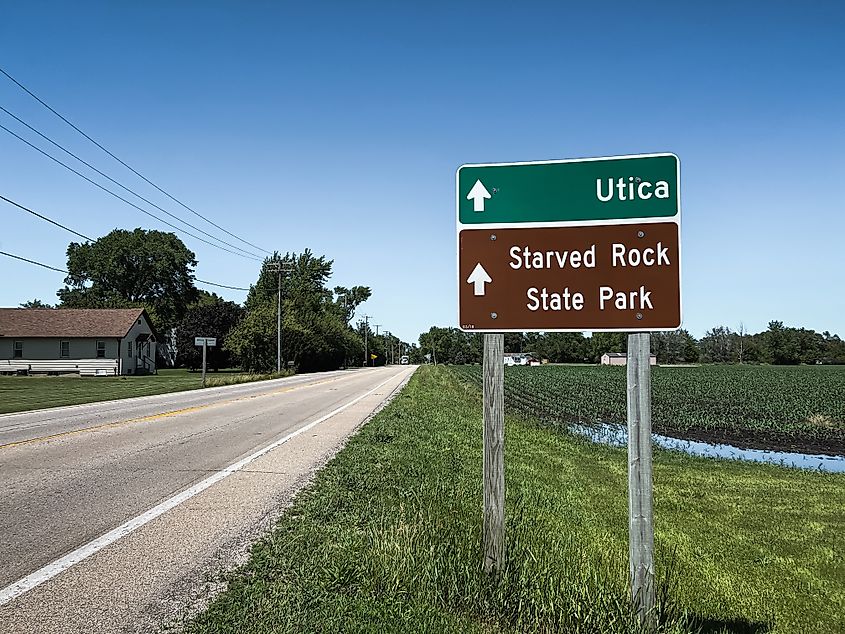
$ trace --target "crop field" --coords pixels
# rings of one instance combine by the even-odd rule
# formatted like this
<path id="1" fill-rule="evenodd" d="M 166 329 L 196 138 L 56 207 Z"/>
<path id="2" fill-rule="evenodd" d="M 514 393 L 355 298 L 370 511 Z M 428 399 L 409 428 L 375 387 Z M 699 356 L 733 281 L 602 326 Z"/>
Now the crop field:
<path id="1" fill-rule="evenodd" d="M 652 369 L 652 418 L 655 431 L 679 436 L 718 441 L 741 441 L 749 446 L 845 453 L 845 366 L 767 366 L 733 365 L 729 366 L 657 367 Z M 622 367 L 598 366 L 548 366 L 535 367 L 508 367 L 505 373 L 506 405 L 553 424 L 576 422 L 624 422 L 626 418 L 626 369 Z M 481 366 L 457 366 L 454 370 L 475 384 L 481 384 Z"/>

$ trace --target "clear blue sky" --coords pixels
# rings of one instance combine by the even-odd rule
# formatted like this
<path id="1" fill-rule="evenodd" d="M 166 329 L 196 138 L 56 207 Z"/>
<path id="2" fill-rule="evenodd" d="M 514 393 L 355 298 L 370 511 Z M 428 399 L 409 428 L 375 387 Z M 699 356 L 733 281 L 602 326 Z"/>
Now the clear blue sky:
<path id="1" fill-rule="evenodd" d="M 454 170 L 462 163 L 534 160 L 666 151 L 675 152 L 682 160 L 684 326 L 697 336 L 718 323 L 760 331 L 770 319 L 845 335 L 845 158 L 845 14 L 841 3 L 700 3 L 693 9 L 674 3 L 601 3 L 598 9 L 560 3 L 419 3 L 412 9 L 381 3 L 49 3 L 7 5 L 0 26 L 1 66 L 132 166 L 221 225 L 266 248 L 299 251 L 308 247 L 335 260 L 334 284 L 369 284 L 374 292 L 364 311 L 407 341 L 432 325 L 456 325 Z M 164 228 L 53 164 L 0 129 L 0 192 L 95 238 L 116 227 Z M 171 211 L 188 216 L 110 160 L 1 76 L 0 104 Z M 71 236 L 0 201 L 0 249 L 62 267 Z M 63 276 L 0 257 L 0 305 L 11 306 L 36 297 L 52 303 Z M 257 279 L 257 264 L 184 238 L 198 256 L 197 277 L 243 287 Z M 0 123 L 21 130 L 1 112 Z M 240 302 L 246 293 L 222 292 Z"/>

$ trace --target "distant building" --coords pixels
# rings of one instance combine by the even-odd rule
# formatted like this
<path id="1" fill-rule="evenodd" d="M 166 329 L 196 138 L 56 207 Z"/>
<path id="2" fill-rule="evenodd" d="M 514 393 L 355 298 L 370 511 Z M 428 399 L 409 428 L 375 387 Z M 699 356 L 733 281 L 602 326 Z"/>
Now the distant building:
<path id="1" fill-rule="evenodd" d="M 533 365 L 539 365 L 539 362 L 532 353 L 504 353 L 503 358 L 505 365 L 511 366 L 520 365 L 524 366 Z"/>
<path id="2" fill-rule="evenodd" d="M 627 363 L 627 353 L 612 353 L 608 352 L 601 356 L 601 365 L 625 366 Z M 650 354 L 650 365 L 655 366 L 657 363 L 657 359 L 655 354 Z"/>
<path id="3" fill-rule="evenodd" d="M 100 376 L 156 373 L 156 335 L 146 311 L 142 308 L 124 309 L 38 309 L 0 308 L 0 373 L 15 373 L 79 374 L 83 376 Z"/>

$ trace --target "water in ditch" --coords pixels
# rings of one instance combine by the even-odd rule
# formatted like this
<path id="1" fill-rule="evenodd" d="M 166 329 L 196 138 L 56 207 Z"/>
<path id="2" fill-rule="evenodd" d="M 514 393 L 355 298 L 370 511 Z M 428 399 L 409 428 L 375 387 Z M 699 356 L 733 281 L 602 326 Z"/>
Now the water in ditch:
<path id="1" fill-rule="evenodd" d="M 682 439 L 652 433 L 653 443 L 667 449 L 680 451 L 697 456 L 768 463 L 786 467 L 837 473 L 845 473 L 845 457 L 741 448 L 726 444 L 718 444 Z M 591 441 L 617 446 L 627 446 L 627 430 L 625 426 L 608 423 L 595 425 L 571 424 L 570 429 L 577 434 L 588 437 Z"/>

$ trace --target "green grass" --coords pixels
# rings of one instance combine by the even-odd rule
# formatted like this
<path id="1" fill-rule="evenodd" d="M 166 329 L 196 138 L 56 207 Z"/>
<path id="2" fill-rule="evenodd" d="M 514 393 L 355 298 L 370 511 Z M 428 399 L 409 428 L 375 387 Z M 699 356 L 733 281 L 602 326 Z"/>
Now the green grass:
<path id="1" fill-rule="evenodd" d="M 477 390 L 445 368 L 422 367 L 401 394 L 354 437 L 293 504 L 267 538 L 254 547 L 249 563 L 229 576 L 228 589 L 184 628 L 191 634 L 235 632 L 566 632 L 635 633 L 628 609 L 626 451 L 590 443 L 537 425 L 535 420 L 511 415 L 506 421 L 507 561 L 501 574 L 489 580 L 480 572 L 481 496 L 481 401 Z M 715 632 L 832 633 L 845 631 L 845 476 L 802 472 L 777 467 L 693 458 L 679 453 L 655 452 L 655 505 L 657 572 L 661 588 L 664 632 Z"/>
<path id="2" fill-rule="evenodd" d="M 41 376 L 0 376 L 0 414 L 46 408 L 198 389 L 202 387 L 201 372 L 192 373 L 183 369 L 161 369 L 157 375 L 117 377 Z M 208 387 L 275 378 L 288 374 L 252 374 L 235 371 L 222 371 L 218 373 L 208 372 L 207 383 Z"/>
<path id="3" fill-rule="evenodd" d="M 768 434 L 789 439 L 804 439 L 817 442 L 832 441 L 842 445 L 845 441 L 845 366 L 796 366 L 710 365 L 684 368 L 655 367 L 652 373 L 653 397 L 653 423 L 656 430 L 669 433 L 690 431 L 733 432 L 750 436 Z M 575 420 L 623 422 L 626 418 L 626 369 L 622 367 L 541 366 L 506 368 L 506 396 L 508 403 L 532 415 L 568 422 Z M 481 368 L 477 366 L 459 366 L 454 370 L 479 385 L 481 380 Z"/>

